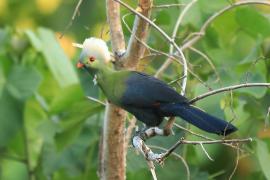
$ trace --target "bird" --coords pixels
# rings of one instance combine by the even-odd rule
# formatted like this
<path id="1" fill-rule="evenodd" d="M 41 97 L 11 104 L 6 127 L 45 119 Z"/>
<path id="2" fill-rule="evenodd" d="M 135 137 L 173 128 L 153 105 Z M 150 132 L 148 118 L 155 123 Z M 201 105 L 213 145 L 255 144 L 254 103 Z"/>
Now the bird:
<path id="1" fill-rule="evenodd" d="M 136 117 L 136 119 L 142 122 L 148 127 L 157 127 L 161 124 L 165 117 L 179 117 L 189 123 L 206 132 L 224 136 L 231 134 L 237 130 L 235 126 L 228 122 L 217 117 L 211 115 L 196 107 L 189 103 L 188 99 L 177 92 L 174 89 L 164 82 L 152 76 L 142 72 L 127 70 L 123 70 L 115 71 L 108 63 L 111 58 L 106 42 L 98 38 L 91 37 L 84 40 L 81 53 L 77 64 L 77 68 L 86 70 L 94 80 L 94 83 L 99 86 L 107 98 L 109 102 L 118 106 L 127 111 Z"/>

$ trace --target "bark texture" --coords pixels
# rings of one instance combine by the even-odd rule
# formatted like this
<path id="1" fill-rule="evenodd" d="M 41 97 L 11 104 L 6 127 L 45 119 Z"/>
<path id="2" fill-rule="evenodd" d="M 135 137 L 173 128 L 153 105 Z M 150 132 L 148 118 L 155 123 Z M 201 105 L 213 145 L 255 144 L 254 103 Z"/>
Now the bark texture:
<path id="1" fill-rule="evenodd" d="M 126 172 L 126 163 L 125 128 L 126 112 L 120 108 L 114 105 L 107 103 L 106 106 L 106 110 L 103 128 L 102 141 L 100 156 L 100 170 L 99 174 L 101 179 L 106 180 L 124 180 Z M 140 59 L 144 53 L 145 47 L 138 41 L 145 41 L 147 36 L 148 28 L 148 24 L 140 18 L 136 17 L 133 28 L 132 34 L 129 40 L 128 50 L 125 52 L 125 42 L 122 28 L 121 24 L 120 9 L 120 4 L 113 0 L 106 0 L 107 14 L 107 18 L 108 24 L 109 22 L 112 49 L 115 57 L 115 69 L 135 69 Z M 152 0 L 139 0 L 137 9 L 146 16 L 149 17 L 152 3 Z"/>

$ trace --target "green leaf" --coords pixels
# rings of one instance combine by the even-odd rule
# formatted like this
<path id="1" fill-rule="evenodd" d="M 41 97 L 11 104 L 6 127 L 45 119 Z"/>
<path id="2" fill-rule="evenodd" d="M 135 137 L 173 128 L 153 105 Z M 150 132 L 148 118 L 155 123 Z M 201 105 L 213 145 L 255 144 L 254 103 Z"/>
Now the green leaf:
<path id="1" fill-rule="evenodd" d="M 0 179 L 11 180 L 26 180 L 31 178 L 29 177 L 28 177 L 26 164 L 19 162 L 15 161 L 11 161 L 5 160 L 1 162 L 0 168 L 1 167 Z"/>
<path id="2" fill-rule="evenodd" d="M 255 65 L 251 63 L 240 65 L 239 66 L 235 68 L 237 73 L 238 73 L 236 77 L 238 76 L 241 81 L 242 79 L 242 82 L 251 82 L 267 82 L 266 77 L 267 71 L 265 61 L 261 60 L 255 64 Z M 267 92 L 267 88 L 254 87 L 249 88 L 241 88 L 236 92 L 247 93 L 257 98 L 262 98 L 265 94 Z"/>
<path id="3" fill-rule="evenodd" d="M 77 84 L 79 84 L 79 80 L 73 66 L 71 62 L 65 54 L 63 50 L 60 46 L 56 39 L 56 38 L 53 32 L 47 29 L 43 28 L 39 28 L 38 30 L 38 34 L 40 38 L 42 45 L 42 52 L 45 57 L 45 59 L 54 77 L 58 82 L 61 87 L 66 87 L 70 85 Z"/>
<path id="4" fill-rule="evenodd" d="M 212 14 L 217 11 L 224 7 L 224 6 L 228 5 L 228 2 L 224 1 L 211 1 L 211 3 L 208 2 L 210 1 L 205 0 L 202 0 L 195 2 L 198 3 L 200 7 L 200 8 L 203 13 Z"/>
<path id="5" fill-rule="evenodd" d="M 222 99 L 223 94 L 215 94 L 217 95 L 210 96 L 202 100 L 197 102 L 196 105 L 204 110 L 208 113 L 218 117 L 222 119 L 224 119 L 224 114 L 222 109 L 221 111 L 220 102 L 221 97 Z M 195 88 L 195 96 L 197 96 L 203 93 L 208 91 L 208 89 L 204 86 L 200 84 L 198 84 Z"/>
<path id="6" fill-rule="evenodd" d="M 10 42 L 10 34 L 9 30 L 11 29 L 8 28 L 4 28 L 6 29 L 0 29 L 0 54 L 4 51 L 5 51 L 6 48 L 8 43 Z"/>
<path id="7" fill-rule="evenodd" d="M 160 26 L 165 25 L 169 25 L 171 24 L 170 17 L 169 13 L 165 11 L 162 11 L 157 14 L 155 23 Z"/>
<path id="8" fill-rule="evenodd" d="M 41 137 L 44 143 L 47 143 L 52 144 L 54 141 L 54 137 L 58 129 L 57 124 L 58 123 L 56 123 L 51 120 L 46 120 L 48 121 L 42 121 L 39 125 L 36 130 L 37 130 L 38 133 Z"/>
<path id="9" fill-rule="evenodd" d="M 63 110 L 68 109 L 68 106 L 69 108 L 71 104 L 82 99 L 83 97 L 83 92 L 80 85 L 73 85 L 68 87 L 67 87 L 62 90 L 59 93 L 59 95 L 56 95 L 52 102 L 50 106 L 50 110 L 48 111 L 53 114 L 58 113 Z"/>
<path id="10" fill-rule="evenodd" d="M 260 13 L 259 12 L 259 11 L 253 8 L 247 7 L 243 8 L 241 8 L 237 9 L 236 14 L 236 20 L 242 29 L 251 35 L 255 37 L 256 37 L 260 36 L 265 37 L 269 36 L 270 30 L 270 21 Z"/>
<path id="11" fill-rule="evenodd" d="M 66 145 L 71 144 L 81 131 L 83 125 L 86 119 L 93 115 L 97 114 L 105 107 L 102 105 L 98 104 L 94 104 L 87 100 L 86 100 L 79 102 L 72 105 L 69 112 L 66 112 L 66 115 L 61 119 L 60 128 L 59 132 L 56 134 L 55 138 L 57 146 L 57 147 L 61 149 L 65 147 Z"/>
<path id="12" fill-rule="evenodd" d="M 147 169 L 147 163 L 144 162 L 144 160 L 143 156 L 140 155 L 142 154 L 138 154 L 133 150 L 135 149 L 128 149 L 127 156 L 127 172 L 131 172 L 134 173 L 144 169 Z"/>
<path id="13" fill-rule="evenodd" d="M 187 13 L 185 17 L 182 22 L 182 25 L 191 25 L 197 27 L 195 28 L 200 28 L 201 24 L 202 26 L 203 20 L 203 14 L 200 9 L 201 9 L 199 4 L 198 3 L 194 3 Z M 176 17 L 178 17 L 179 14 L 178 13 Z"/>
<path id="14" fill-rule="evenodd" d="M 244 109 L 244 107 L 247 102 L 241 99 L 238 100 L 238 101 L 235 99 L 231 99 L 234 101 L 233 103 L 237 102 L 237 106 L 235 107 L 231 107 L 230 108 L 231 98 L 227 104 L 227 105 L 224 109 L 226 119 L 230 121 L 231 120 L 235 117 L 233 116 L 236 115 L 236 116 L 233 122 L 232 123 L 238 127 L 240 127 L 240 125 L 244 125 L 246 121 L 250 115 L 248 111 L 247 113 Z M 241 129 L 243 128 L 239 128 L 239 131 L 243 130 Z M 231 109 L 232 108 L 234 109 Z"/>
<path id="15" fill-rule="evenodd" d="M 238 57 L 236 58 L 240 60 L 236 63 L 243 64 L 243 63 L 254 62 L 260 56 L 261 48 L 261 39 L 259 38 L 256 40 L 244 31 L 240 31 L 235 38 L 231 48 L 232 48 L 232 53 L 234 57 Z M 239 64 L 235 64 L 237 65 Z"/>
<path id="16" fill-rule="evenodd" d="M 0 147 L 6 145 L 9 141 L 9 140 L 13 138 L 22 125 L 23 115 L 23 104 L 12 96 L 7 89 L 4 89 L 1 97 L 0 98 Z"/>
<path id="17" fill-rule="evenodd" d="M 7 88 L 12 95 L 18 99 L 23 100 L 25 100 L 31 96 L 37 89 L 41 81 L 41 75 L 34 67 L 22 66 L 14 66 L 11 71 L 7 80 Z"/>
<path id="18" fill-rule="evenodd" d="M 29 100 L 25 103 L 24 114 L 24 126 L 27 132 L 28 144 L 29 151 L 31 155 L 30 157 L 29 155 L 29 160 L 32 167 L 35 167 L 38 163 L 42 145 L 44 141 L 43 140 L 38 128 L 44 121 L 48 121 L 48 118 L 46 113 L 42 108 L 38 102 L 37 102 L 34 98 Z M 49 134 L 49 131 L 45 132 Z"/>
<path id="19" fill-rule="evenodd" d="M 269 169 L 270 165 L 270 153 L 266 143 L 261 140 L 257 140 L 256 153 L 259 163 L 263 172 L 265 176 L 268 180 L 270 179 L 270 173 Z"/>
<path id="20" fill-rule="evenodd" d="M 211 26 L 213 27 L 219 36 L 219 42 L 220 46 L 225 48 L 229 48 L 231 43 L 233 42 L 232 39 L 238 34 L 236 33 L 239 27 L 236 21 L 235 20 L 235 11 L 233 10 L 225 13 L 220 16 L 213 22 Z"/>
<path id="21" fill-rule="evenodd" d="M 29 39 L 32 45 L 37 51 L 41 52 L 42 50 L 42 42 L 40 40 L 33 31 L 29 30 L 26 30 L 25 33 L 26 35 Z"/>
<path id="22" fill-rule="evenodd" d="M 39 55 L 38 57 L 38 52 L 36 50 L 32 48 L 27 48 L 29 49 L 25 50 L 23 55 L 22 58 L 21 62 L 23 62 L 20 64 L 27 65 L 32 65 L 40 59 L 37 59 L 41 57 Z"/>

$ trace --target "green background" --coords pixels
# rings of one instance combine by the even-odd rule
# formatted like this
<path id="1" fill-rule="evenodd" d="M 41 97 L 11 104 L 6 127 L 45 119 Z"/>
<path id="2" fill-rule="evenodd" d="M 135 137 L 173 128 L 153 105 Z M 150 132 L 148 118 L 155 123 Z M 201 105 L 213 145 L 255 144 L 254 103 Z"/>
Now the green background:
<path id="1" fill-rule="evenodd" d="M 105 6 L 104 1 L 84 0 L 80 9 L 80 13 L 69 28 L 65 30 L 70 21 L 77 2 L 70 0 L 0 0 L 0 179 L 7 180 L 14 180 L 35 179 L 97 179 L 99 143 L 100 135 L 104 113 L 104 106 L 86 99 L 86 95 L 105 101 L 105 97 L 97 87 L 93 85 L 92 79 L 86 74 L 77 70 L 75 66 L 79 51 L 72 46 L 72 42 L 82 43 L 85 38 L 92 36 L 102 37 L 109 43 L 108 26 L 106 22 Z M 192 98 L 211 89 L 248 82 L 270 82 L 270 7 L 259 5 L 251 5 L 234 8 L 215 19 L 207 28 L 205 36 L 193 46 L 208 56 L 215 66 L 214 70 L 203 57 L 189 49 L 184 51 L 189 63 L 189 67 L 201 80 L 189 74 L 187 90 L 187 97 Z M 270 104 L 270 91 L 265 88 L 248 88 L 216 95 L 199 101 L 196 105 L 210 113 L 233 122 L 239 130 L 229 138 L 255 138 L 252 143 L 241 145 L 243 150 L 240 154 L 237 168 L 233 179 L 270 179 L 270 131 L 269 126 L 265 127 L 270 119 L 266 117 L 268 108 Z M 228 179 L 235 166 L 237 150 L 218 144 L 205 146 L 209 154 L 215 161 L 210 161 L 199 146 L 183 145 L 175 151 L 187 161 L 191 173 L 191 179 Z M 225 0 L 198 0 L 187 13 L 177 34 L 176 42 L 180 45 L 189 34 L 199 31 L 204 22 L 214 13 L 233 2 Z M 127 179 L 151 179 L 145 160 L 131 147 L 128 152 L 127 161 Z M 159 179 L 185 179 L 187 175 L 183 162 L 172 155 L 166 161 L 163 167 L 157 166 L 156 171 Z M 152 17 L 158 25 L 170 35 L 180 11 L 184 7 L 172 7 L 168 9 L 153 9 Z M 153 138 L 148 144 L 168 148 L 184 135 L 181 130 L 174 128 L 175 136 Z M 154 74 L 167 57 L 161 56 L 143 58 L 141 65 L 147 73 Z M 150 46 L 165 52 L 169 51 L 169 45 L 158 32 L 151 28 L 148 42 Z M 169 82 L 180 77 L 182 68 L 178 64 L 174 64 L 161 76 L 164 81 Z M 154 4 L 188 3 L 188 0 L 183 1 L 171 0 L 166 1 L 154 0 Z M 210 135 L 190 126 L 193 131 L 204 134 L 210 137 L 219 138 L 214 135 Z M 134 17 L 130 15 L 125 19 L 131 28 Z M 189 134 L 184 134 L 188 140 L 200 140 Z M 124 27 L 126 42 L 130 36 L 128 29 Z M 129 0 L 128 3 L 136 8 L 136 1 Z M 179 86 L 176 82 L 173 86 L 180 92 Z M 122 9 L 122 15 L 127 14 L 128 10 Z M 60 34 L 65 31 L 64 37 L 60 39 Z M 176 123 L 183 124 L 178 118 Z"/>

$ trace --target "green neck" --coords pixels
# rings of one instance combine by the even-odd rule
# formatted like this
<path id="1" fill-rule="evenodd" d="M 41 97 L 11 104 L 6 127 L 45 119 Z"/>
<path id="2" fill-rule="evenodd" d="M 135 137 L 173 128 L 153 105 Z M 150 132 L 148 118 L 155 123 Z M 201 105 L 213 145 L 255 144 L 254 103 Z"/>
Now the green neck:
<path id="1" fill-rule="evenodd" d="M 97 62 L 97 63 L 95 62 L 89 65 L 90 66 L 85 66 L 85 68 L 89 74 L 93 77 L 96 75 L 99 76 L 101 76 L 112 73 L 114 71 L 109 65 L 102 63 Z"/>
<path id="2" fill-rule="evenodd" d="M 110 65 L 102 63 L 99 63 L 95 61 L 94 63 L 88 64 L 84 67 L 94 79 L 95 80 L 96 80 L 98 85 L 109 100 L 115 104 L 120 104 L 120 100 L 125 90 L 125 83 L 124 83 L 130 72 L 126 71 L 114 71 Z"/>
<path id="3" fill-rule="evenodd" d="M 96 80 L 98 84 L 104 92 L 105 91 L 106 91 L 108 84 L 110 84 L 110 78 L 113 72 L 115 72 L 110 65 L 100 62 L 96 60 L 96 61 L 90 64 L 85 66 L 85 68 L 90 75 Z"/>

